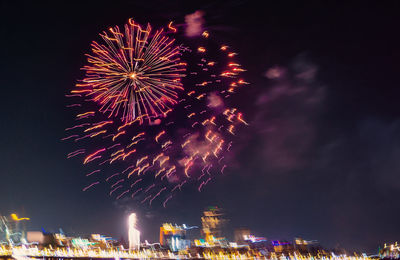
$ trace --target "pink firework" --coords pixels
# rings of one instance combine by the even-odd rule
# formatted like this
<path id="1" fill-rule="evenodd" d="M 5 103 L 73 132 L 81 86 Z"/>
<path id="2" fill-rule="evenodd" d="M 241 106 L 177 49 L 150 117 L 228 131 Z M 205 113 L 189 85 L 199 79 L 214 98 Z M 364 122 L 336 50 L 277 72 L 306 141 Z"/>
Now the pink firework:
<path id="1" fill-rule="evenodd" d="M 171 21 L 166 28 L 157 30 L 153 35 L 150 24 L 144 30 L 130 19 L 123 33 L 116 27 L 110 29 L 111 36 L 105 33 L 101 34 L 104 44 L 93 42 L 92 47 L 92 54 L 88 56 L 88 65 L 83 68 L 86 72 L 86 77 L 67 96 L 73 100 L 69 108 L 76 111 L 76 125 L 66 128 L 67 136 L 63 140 L 76 142 L 82 146 L 68 154 L 68 158 L 80 158 L 87 169 L 85 173 L 91 184 L 84 188 L 85 191 L 102 182 L 108 183 L 110 187 L 108 194 L 118 199 L 131 198 L 139 203 L 151 205 L 158 201 L 165 206 L 177 192 L 192 184 L 201 193 L 215 176 L 227 173 L 232 145 L 241 128 L 248 125 L 243 114 L 232 103 L 231 97 L 249 84 L 239 76 L 244 70 L 236 60 L 238 54 L 232 51 L 230 47 L 213 42 L 210 32 L 203 32 L 196 41 L 188 40 Z"/>

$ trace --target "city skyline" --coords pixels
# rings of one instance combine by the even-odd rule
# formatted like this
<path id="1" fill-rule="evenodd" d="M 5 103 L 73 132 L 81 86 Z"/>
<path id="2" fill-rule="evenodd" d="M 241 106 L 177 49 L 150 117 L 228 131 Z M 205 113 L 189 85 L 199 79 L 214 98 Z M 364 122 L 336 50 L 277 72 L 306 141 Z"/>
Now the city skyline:
<path id="1" fill-rule="evenodd" d="M 37 245 L 47 247 L 51 245 L 60 249 L 73 247 L 82 248 L 95 245 L 94 241 L 102 241 L 110 244 L 107 248 L 113 244 L 115 249 L 120 245 L 130 251 L 139 251 L 147 246 L 158 246 L 165 249 L 167 248 L 173 252 L 177 252 L 191 248 L 205 248 L 220 247 L 243 248 L 248 246 L 253 247 L 264 248 L 278 254 L 296 250 L 301 254 L 308 252 L 317 252 L 317 250 L 327 250 L 324 254 L 332 252 L 337 255 L 346 254 L 349 258 L 353 254 L 362 254 L 366 257 L 373 257 L 377 255 L 377 252 L 383 248 L 394 248 L 394 254 L 398 248 L 398 241 L 391 244 L 385 243 L 379 246 L 376 252 L 352 252 L 338 246 L 334 248 L 327 248 L 320 244 L 319 240 L 308 240 L 301 237 L 286 238 L 282 239 L 261 237 L 254 236 L 255 232 L 243 226 L 232 230 L 227 230 L 227 224 L 229 220 L 225 214 L 224 209 L 216 206 L 206 207 L 201 216 L 201 226 L 192 226 L 184 224 L 179 225 L 175 223 L 163 223 L 159 225 L 159 240 L 151 241 L 147 239 L 141 240 L 141 233 L 139 229 L 136 213 L 130 213 L 126 220 L 125 234 L 119 238 L 114 238 L 106 234 L 101 234 L 96 232 L 86 233 L 70 233 L 61 228 L 57 230 L 48 230 L 34 231 L 26 229 L 26 223 L 31 219 L 26 217 L 21 217 L 14 213 L 10 214 L 10 217 L 4 216 L 0 216 L 0 234 L 7 237 L 0 236 L 0 240 L 4 245 L 5 239 L 11 242 L 15 248 L 27 242 L 28 246 Z"/>
<path id="2" fill-rule="evenodd" d="M 131 213 L 128 218 L 128 226 L 129 242 L 122 238 L 118 240 L 109 236 L 97 233 L 83 236 L 76 236 L 66 233 L 62 229 L 55 233 L 32 231 L 26 231 L 21 225 L 21 221 L 26 221 L 30 218 L 20 218 L 14 212 L 10 217 L 0 216 L 0 257 L 11 257 L 15 259 L 21 258 L 28 259 L 41 257 L 45 259 L 55 257 L 73 259 L 85 257 L 92 259 L 183 259 L 272 259 L 276 260 L 284 258 L 297 259 L 345 259 L 349 260 L 398 259 L 400 250 L 398 242 L 382 244 L 375 253 L 351 252 L 339 247 L 331 249 L 325 247 L 316 240 L 309 240 L 297 237 L 292 240 L 270 240 L 264 237 L 259 237 L 252 235 L 251 231 L 245 228 L 235 230 L 234 240 L 228 239 L 224 236 L 222 229 L 226 222 L 224 211 L 220 208 L 214 206 L 206 209 L 201 217 L 202 227 L 164 223 L 160 226 L 159 241 L 146 241 L 139 243 L 140 233 L 137 229 L 137 218 L 135 213 Z M 201 227 L 201 235 L 190 236 L 186 233 Z"/>

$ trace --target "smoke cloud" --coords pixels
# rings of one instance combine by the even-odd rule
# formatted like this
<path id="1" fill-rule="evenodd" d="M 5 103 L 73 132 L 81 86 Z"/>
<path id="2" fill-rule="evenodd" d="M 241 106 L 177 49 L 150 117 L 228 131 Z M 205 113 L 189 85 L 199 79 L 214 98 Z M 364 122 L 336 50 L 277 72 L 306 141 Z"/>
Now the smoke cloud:
<path id="1" fill-rule="evenodd" d="M 204 17 L 204 12 L 199 10 L 191 14 L 189 14 L 185 16 L 186 30 L 186 35 L 189 37 L 195 37 L 201 35 L 203 31 L 203 26 L 204 22 L 203 15 Z"/>
<path id="2" fill-rule="evenodd" d="M 262 93 L 257 100 L 257 109 L 258 113 L 253 124 L 262 143 L 260 152 L 267 168 L 276 171 L 289 171 L 304 166 L 309 162 L 310 156 L 310 151 L 316 139 L 317 132 L 316 125 L 325 97 L 325 88 L 318 82 L 316 78 L 318 67 L 314 64 L 310 62 L 303 56 L 299 56 L 293 63 L 286 67 L 274 67 L 267 70 L 265 76 L 272 80 L 272 86 Z"/>

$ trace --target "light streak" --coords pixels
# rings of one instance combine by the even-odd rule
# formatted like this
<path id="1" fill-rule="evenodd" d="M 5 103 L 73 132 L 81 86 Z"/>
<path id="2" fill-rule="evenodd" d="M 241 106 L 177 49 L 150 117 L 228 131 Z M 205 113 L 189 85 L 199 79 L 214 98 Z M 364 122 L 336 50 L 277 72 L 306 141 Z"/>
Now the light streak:
<path id="1" fill-rule="evenodd" d="M 116 173 L 112 175 L 107 178 L 106 181 L 107 182 L 112 178 L 120 174 L 121 173 Z"/>
<path id="2" fill-rule="evenodd" d="M 115 141 L 115 139 L 119 137 L 121 135 L 125 134 L 126 132 L 127 131 L 123 131 L 121 132 L 120 132 L 113 136 L 112 140 Z"/>
<path id="3" fill-rule="evenodd" d="M 163 203 L 163 207 L 166 208 L 166 204 L 172 197 L 172 195 L 170 195 L 170 197 L 169 195 Z"/>
<path id="4" fill-rule="evenodd" d="M 155 141 L 158 142 L 159 138 L 166 133 L 164 129 L 163 131 L 162 131 L 155 137 Z"/>
<path id="5" fill-rule="evenodd" d="M 63 141 L 73 138 L 80 136 L 78 135 L 73 135 L 60 139 Z"/>
<path id="6" fill-rule="evenodd" d="M 222 175 L 224 173 L 224 169 L 228 166 L 227 165 L 223 165 L 223 168 L 222 166 L 221 170 Z"/>
<path id="7" fill-rule="evenodd" d="M 161 193 L 162 191 L 166 190 L 166 187 L 162 188 L 150 201 L 149 204 L 151 205 L 153 200 L 158 197 Z"/>
<path id="8" fill-rule="evenodd" d="M 168 28 L 172 31 L 174 32 L 172 33 L 176 33 L 177 31 L 178 30 L 174 27 L 172 25 L 173 22 L 172 21 L 168 24 Z"/>
<path id="9" fill-rule="evenodd" d="M 84 188 L 83 187 L 83 191 L 85 191 L 94 186 L 95 185 L 99 184 L 99 182 L 97 181 L 95 182 Z"/>
<path id="10" fill-rule="evenodd" d="M 134 192 L 131 196 L 133 198 L 136 194 L 142 190 L 144 189 L 140 188 Z"/>
<path id="11" fill-rule="evenodd" d="M 121 185 L 120 185 L 110 191 L 109 195 L 111 196 L 112 194 L 113 193 L 120 188 L 124 187 Z"/>
<path id="12" fill-rule="evenodd" d="M 118 196 L 117 195 L 116 200 L 120 199 L 122 197 L 127 193 L 129 192 L 129 188 L 128 190 L 126 190 Z"/>
<path id="13" fill-rule="evenodd" d="M 101 171 L 102 170 L 97 169 L 99 170 L 95 170 L 87 174 L 86 176 L 89 176 L 93 174 Z"/>
<path id="14" fill-rule="evenodd" d="M 97 154 L 101 153 L 101 152 L 105 151 L 105 148 L 101 148 L 103 149 L 98 150 L 95 152 L 91 154 L 85 158 L 84 163 L 85 164 L 95 159 Z"/>

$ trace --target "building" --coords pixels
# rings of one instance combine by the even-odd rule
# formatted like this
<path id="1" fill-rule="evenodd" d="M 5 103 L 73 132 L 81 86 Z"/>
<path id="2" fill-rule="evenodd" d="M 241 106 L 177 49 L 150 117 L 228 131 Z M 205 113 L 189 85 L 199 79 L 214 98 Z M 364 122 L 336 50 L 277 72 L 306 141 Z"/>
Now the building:
<path id="1" fill-rule="evenodd" d="M 274 252 L 280 254 L 287 254 L 291 252 L 293 252 L 293 246 L 290 242 L 286 241 L 280 241 L 276 240 L 271 242 L 272 243 Z"/>
<path id="2" fill-rule="evenodd" d="M 304 254 L 309 253 L 314 254 L 321 250 L 322 249 L 317 240 L 305 240 L 302 238 L 295 238 L 294 242 L 294 249 L 300 253 Z"/>
<path id="3" fill-rule="evenodd" d="M 393 259 L 399 259 L 400 257 L 400 245 L 398 242 L 394 242 L 396 243 L 390 244 L 385 243 L 383 248 L 379 248 L 379 256 L 380 258 Z"/>
<path id="4" fill-rule="evenodd" d="M 4 216 L 0 216 L 0 242 L 9 243 L 7 244 L 13 245 L 17 245 L 26 242 L 26 229 L 25 222 L 30 219 L 28 218 L 19 218 L 16 214 L 12 213 L 9 217 Z"/>
<path id="5" fill-rule="evenodd" d="M 235 229 L 234 234 L 234 241 L 238 244 L 244 244 L 245 242 L 245 237 L 250 236 L 251 234 L 249 229 L 245 228 L 238 228 L 240 229 Z"/>
<path id="6" fill-rule="evenodd" d="M 222 239 L 222 228 L 226 222 L 226 221 L 223 217 L 223 213 L 221 209 L 217 207 L 209 207 L 208 209 L 203 212 L 203 215 L 201 219 L 202 223 L 202 233 L 207 243 L 213 243 L 213 241 Z"/>
<path id="7" fill-rule="evenodd" d="M 182 226 L 174 225 L 173 225 L 169 223 L 164 223 L 160 228 L 160 244 L 163 246 L 170 247 L 168 248 L 172 251 L 176 251 L 183 250 L 190 247 L 192 245 L 191 244 L 190 240 L 186 238 L 186 234 L 187 230 L 192 229 L 198 227 L 189 227 L 184 224 Z"/>
<path id="8" fill-rule="evenodd" d="M 140 231 L 136 229 L 137 223 L 136 213 L 132 213 L 128 218 L 128 229 L 129 245 L 129 249 L 132 250 L 136 250 L 140 249 Z"/>

